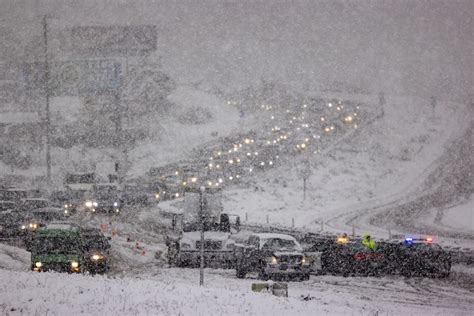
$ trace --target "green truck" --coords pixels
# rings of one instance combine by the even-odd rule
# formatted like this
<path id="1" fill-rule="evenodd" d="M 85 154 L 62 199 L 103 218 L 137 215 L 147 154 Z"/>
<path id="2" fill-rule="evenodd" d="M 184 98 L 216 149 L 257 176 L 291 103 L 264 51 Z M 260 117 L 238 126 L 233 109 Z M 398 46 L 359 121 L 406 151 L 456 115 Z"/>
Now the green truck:
<path id="1" fill-rule="evenodd" d="M 80 273 L 84 271 L 84 251 L 80 228 L 74 224 L 58 223 L 54 223 L 38 229 L 31 238 L 28 244 L 28 249 L 31 253 L 31 270 L 40 272 L 51 271 L 74 273 Z"/>

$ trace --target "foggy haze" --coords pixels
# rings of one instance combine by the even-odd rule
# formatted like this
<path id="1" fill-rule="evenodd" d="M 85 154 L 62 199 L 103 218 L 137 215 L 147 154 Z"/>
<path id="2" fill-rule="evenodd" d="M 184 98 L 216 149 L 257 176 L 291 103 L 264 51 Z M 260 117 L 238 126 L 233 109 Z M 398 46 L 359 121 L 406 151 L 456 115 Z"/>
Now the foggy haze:
<path id="1" fill-rule="evenodd" d="M 68 27 L 79 25 L 129 25 L 152 24 L 158 27 L 158 44 L 154 57 L 162 62 L 164 70 L 179 83 L 199 85 L 201 89 L 215 89 L 230 91 L 249 86 L 263 79 L 288 84 L 300 90 L 330 89 L 342 84 L 364 91 L 384 91 L 388 94 L 449 97 L 464 101 L 472 95 L 473 79 L 473 22 L 474 2 L 468 1 L 228 1 L 21 1 L 2 1 L 0 13 L 1 41 L 0 59 L 4 64 L 14 60 L 30 60 L 41 59 L 41 15 L 51 15 L 51 45 L 61 46 L 59 42 L 54 40 L 54 33 Z M 59 53 L 53 57 L 60 60 L 63 56 Z"/>

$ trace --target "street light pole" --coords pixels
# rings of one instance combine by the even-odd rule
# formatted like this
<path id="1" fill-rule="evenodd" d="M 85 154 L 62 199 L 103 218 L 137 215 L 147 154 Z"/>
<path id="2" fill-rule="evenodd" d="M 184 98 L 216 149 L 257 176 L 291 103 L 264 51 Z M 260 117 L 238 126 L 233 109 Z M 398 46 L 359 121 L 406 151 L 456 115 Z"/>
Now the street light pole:
<path id="1" fill-rule="evenodd" d="M 46 156 L 47 174 L 47 178 L 48 184 L 51 184 L 51 163 L 50 142 L 50 96 L 49 79 L 50 75 L 49 71 L 48 48 L 48 39 L 47 35 L 48 31 L 47 26 L 47 18 L 46 14 L 43 18 L 43 26 L 44 48 L 45 72 L 45 90 L 46 112 Z"/>
<path id="2" fill-rule="evenodd" d="M 205 242 L 204 233 L 204 201 L 203 196 L 205 191 L 205 187 L 201 185 L 200 190 L 200 224 L 201 228 L 200 243 L 201 241 L 200 248 L 200 286 L 204 286 L 204 240 Z"/>

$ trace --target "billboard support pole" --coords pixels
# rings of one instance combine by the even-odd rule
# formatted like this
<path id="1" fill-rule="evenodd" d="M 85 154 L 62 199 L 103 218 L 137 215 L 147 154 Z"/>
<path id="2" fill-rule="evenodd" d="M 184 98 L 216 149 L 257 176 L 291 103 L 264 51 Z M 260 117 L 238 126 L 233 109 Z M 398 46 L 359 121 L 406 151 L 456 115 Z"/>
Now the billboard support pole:
<path id="1" fill-rule="evenodd" d="M 205 191 L 205 187 L 201 186 L 203 187 L 200 187 L 200 214 L 199 214 L 201 230 L 200 235 L 200 286 L 204 286 L 204 245 L 205 241 L 204 234 L 205 227 L 204 226 L 204 198 L 203 196 Z"/>
<path id="2" fill-rule="evenodd" d="M 48 185 L 51 185 L 51 171 L 50 134 L 50 94 L 49 79 L 50 75 L 49 71 L 48 48 L 48 39 L 47 18 L 46 14 L 43 18 L 43 26 L 44 48 L 45 70 L 45 85 L 46 119 L 45 125 L 46 131 L 46 159 L 47 177 Z"/>

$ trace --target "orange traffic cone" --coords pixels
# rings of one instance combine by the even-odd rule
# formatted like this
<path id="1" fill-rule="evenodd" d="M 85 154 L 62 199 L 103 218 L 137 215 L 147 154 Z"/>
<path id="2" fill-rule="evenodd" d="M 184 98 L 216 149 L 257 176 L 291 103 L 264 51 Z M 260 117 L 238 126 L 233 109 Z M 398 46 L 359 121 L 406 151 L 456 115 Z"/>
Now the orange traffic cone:
<path id="1" fill-rule="evenodd" d="M 145 250 L 142 250 L 141 255 L 141 256 L 145 256 L 146 252 L 145 254 Z"/>

